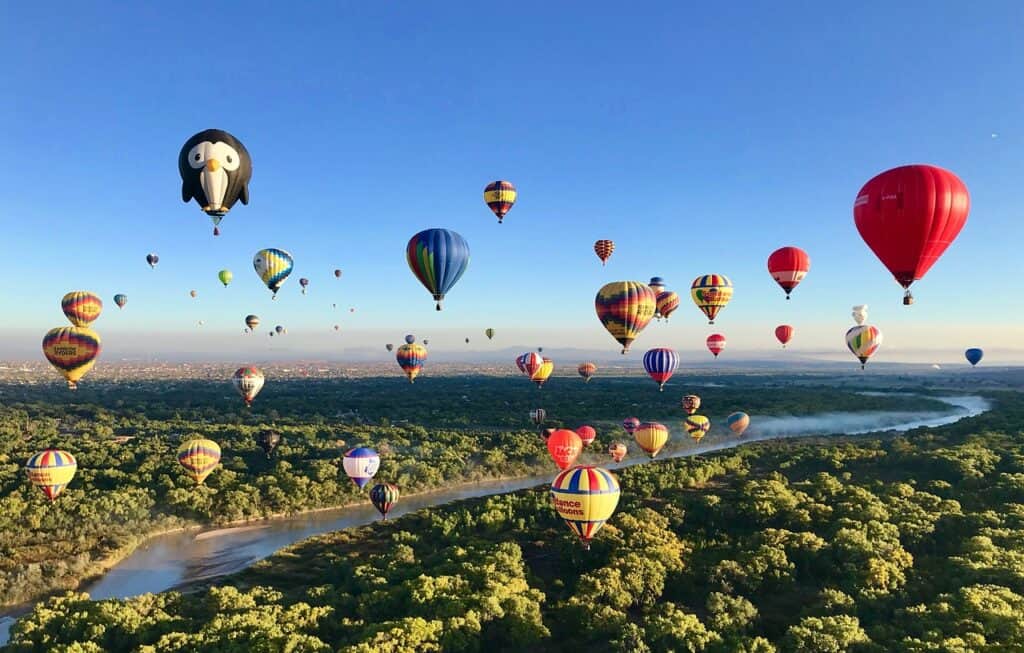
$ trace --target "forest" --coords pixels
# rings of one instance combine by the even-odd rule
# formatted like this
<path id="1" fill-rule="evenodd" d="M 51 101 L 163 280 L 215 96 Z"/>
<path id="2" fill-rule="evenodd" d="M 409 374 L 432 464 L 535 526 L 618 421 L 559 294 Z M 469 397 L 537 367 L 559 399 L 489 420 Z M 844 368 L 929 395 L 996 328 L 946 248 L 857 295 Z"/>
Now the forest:
<path id="1" fill-rule="evenodd" d="M 12 651 L 509 651 L 686 651 L 766 653 L 807 651 L 900 652 L 950 651 L 1003 653 L 1024 650 L 1024 404 L 1019 393 L 994 393 L 995 410 L 945 427 L 912 431 L 896 437 L 822 438 L 757 443 L 717 454 L 653 462 L 620 471 L 622 498 L 617 511 L 587 552 L 554 513 L 545 488 L 450 504 L 366 527 L 324 534 L 296 544 L 241 573 L 190 593 L 171 592 L 123 601 L 89 601 L 84 594 L 69 593 L 42 604 L 14 627 Z"/>

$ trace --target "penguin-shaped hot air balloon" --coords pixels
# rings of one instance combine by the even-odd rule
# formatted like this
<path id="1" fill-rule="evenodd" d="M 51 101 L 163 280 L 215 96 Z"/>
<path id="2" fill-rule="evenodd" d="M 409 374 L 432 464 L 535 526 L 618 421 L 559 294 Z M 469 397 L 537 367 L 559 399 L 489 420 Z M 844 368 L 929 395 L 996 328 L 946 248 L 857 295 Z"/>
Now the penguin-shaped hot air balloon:
<path id="1" fill-rule="evenodd" d="M 250 156 L 244 145 L 230 133 L 216 129 L 208 129 L 191 136 L 182 147 L 178 159 L 179 172 L 182 179 L 182 200 L 187 203 L 194 198 L 205 213 L 209 215 L 215 226 L 214 235 L 219 235 L 218 224 L 239 199 L 246 206 L 249 202 L 248 184 L 252 175 L 252 164 Z"/>

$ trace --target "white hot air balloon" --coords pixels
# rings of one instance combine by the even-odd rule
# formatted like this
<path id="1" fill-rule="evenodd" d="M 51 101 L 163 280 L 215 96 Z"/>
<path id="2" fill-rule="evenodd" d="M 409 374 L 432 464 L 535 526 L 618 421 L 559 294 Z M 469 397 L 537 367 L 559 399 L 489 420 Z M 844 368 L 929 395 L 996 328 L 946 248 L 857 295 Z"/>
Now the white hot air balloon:
<path id="1" fill-rule="evenodd" d="M 862 325 L 867 321 L 868 313 L 868 305 L 855 305 L 852 309 L 852 316 L 857 325 Z"/>

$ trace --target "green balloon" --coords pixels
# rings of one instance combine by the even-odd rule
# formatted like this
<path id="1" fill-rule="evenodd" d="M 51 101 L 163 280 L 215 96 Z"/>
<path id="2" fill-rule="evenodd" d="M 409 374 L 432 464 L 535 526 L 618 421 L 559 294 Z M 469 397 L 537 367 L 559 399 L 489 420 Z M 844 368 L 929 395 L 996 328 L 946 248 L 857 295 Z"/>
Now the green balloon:
<path id="1" fill-rule="evenodd" d="M 233 278 L 233 273 L 229 270 L 225 269 L 218 272 L 218 277 L 225 287 L 227 287 Z"/>

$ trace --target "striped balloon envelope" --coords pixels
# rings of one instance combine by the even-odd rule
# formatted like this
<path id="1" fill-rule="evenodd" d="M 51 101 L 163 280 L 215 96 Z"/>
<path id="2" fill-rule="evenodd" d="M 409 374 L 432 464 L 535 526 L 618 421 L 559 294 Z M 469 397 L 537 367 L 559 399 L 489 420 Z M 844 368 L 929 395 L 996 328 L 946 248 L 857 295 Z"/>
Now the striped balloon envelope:
<path id="1" fill-rule="evenodd" d="M 409 241 L 406 248 L 406 258 L 410 269 L 423 286 L 431 293 L 436 303 L 436 310 L 440 311 L 442 302 L 447 294 L 464 273 L 470 261 L 470 250 L 468 244 L 460 234 L 447 229 L 433 228 L 416 233 Z"/>
<path id="2" fill-rule="evenodd" d="M 218 444 L 212 440 L 204 438 L 196 438 L 184 442 L 177 451 L 177 458 L 179 463 L 194 480 L 197 484 L 201 484 L 217 466 L 221 458 L 221 450 Z"/>
<path id="3" fill-rule="evenodd" d="M 635 281 L 619 281 L 606 284 L 598 291 L 595 300 L 595 309 L 598 317 L 607 331 L 623 346 L 622 353 L 626 353 L 632 343 L 653 318 L 656 308 L 656 293 L 646 284 Z"/>
<path id="4" fill-rule="evenodd" d="M 371 502 L 378 511 L 382 514 L 382 517 L 385 521 L 389 512 L 400 496 L 399 488 L 395 485 L 388 483 L 376 484 L 370 491 L 369 496 Z"/>
<path id="5" fill-rule="evenodd" d="M 768 270 L 772 277 L 785 292 L 788 301 L 792 290 L 803 280 L 810 268 L 810 258 L 804 250 L 794 246 L 787 246 L 775 250 L 769 257 L 767 261 Z"/>
<path id="6" fill-rule="evenodd" d="M 594 244 L 594 249 L 595 253 L 601 261 L 603 266 L 604 266 L 612 254 L 615 248 L 614 241 L 606 239 L 596 240 Z"/>
<path id="7" fill-rule="evenodd" d="M 680 299 L 677 293 L 673 291 L 664 291 L 657 294 L 656 299 L 656 314 L 667 321 L 668 317 L 680 306 Z"/>
<path id="8" fill-rule="evenodd" d="M 128 299 L 126 295 L 122 294 L 116 294 L 114 297 L 114 301 L 117 306 L 121 309 L 126 305 Z"/>
<path id="9" fill-rule="evenodd" d="M 410 383 L 413 383 L 420 372 L 428 354 L 426 348 L 417 343 L 407 343 L 399 347 L 396 353 L 396 361 L 405 373 Z"/>
<path id="10" fill-rule="evenodd" d="M 28 459 L 25 466 L 25 471 L 30 482 L 41 490 L 51 502 L 57 498 L 73 478 L 77 470 L 77 463 L 73 455 L 63 450 L 50 448 L 35 454 Z"/>
<path id="11" fill-rule="evenodd" d="M 534 352 L 529 352 L 524 354 L 517 360 L 517 364 L 524 373 L 526 375 L 531 377 L 539 370 L 545 360 L 541 354 Z"/>
<path id="12" fill-rule="evenodd" d="M 375 450 L 365 447 L 358 447 L 345 452 L 343 460 L 343 466 L 344 470 L 351 480 L 361 489 L 369 482 L 378 471 L 380 464 L 380 458 Z"/>
<path id="13" fill-rule="evenodd" d="M 667 427 L 660 423 L 654 422 L 646 422 L 639 425 L 635 430 L 633 434 L 635 440 L 642 450 L 648 453 L 651 459 L 655 458 L 665 445 L 669 438 L 669 431 Z"/>
<path id="14" fill-rule="evenodd" d="M 507 181 L 499 180 L 487 185 L 484 190 L 483 196 L 486 203 L 498 219 L 499 223 L 502 223 L 504 217 L 513 206 L 517 198 L 517 192 L 513 184 Z"/>
<path id="15" fill-rule="evenodd" d="M 729 302 L 733 294 L 733 284 L 725 275 L 710 274 L 701 276 L 695 279 L 691 286 L 691 296 L 694 303 L 709 318 L 709 324 L 714 324 L 714 320 L 719 313 Z"/>
<path id="16" fill-rule="evenodd" d="M 737 435 L 742 435 L 748 427 L 750 423 L 749 415 L 744 412 L 735 412 L 726 417 L 726 425 Z"/>
<path id="17" fill-rule="evenodd" d="M 552 482 L 550 491 L 553 505 L 560 516 L 574 533 L 582 540 L 585 548 L 589 548 L 590 541 L 614 513 L 620 497 L 620 488 L 616 477 L 608 471 L 596 466 L 585 465 L 571 468 L 560 473 Z"/>
<path id="18" fill-rule="evenodd" d="M 275 300 L 277 292 L 291 273 L 294 265 L 294 260 L 291 254 L 284 250 L 273 248 L 267 248 L 259 251 L 254 255 L 253 262 L 254 269 L 267 288 L 271 290 Z"/>
<path id="19" fill-rule="evenodd" d="M 716 359 L 721 352 L 726 348 L 727 341 L 724 335 L 720 334 L 710 334 L 706 340 L 706 346 Z"/>
<path id="20" fill-rule="evenodd" d="M 861 364 L 863 370 L 867 361 L 877 350 L 883 341 L 883 334 L 877 327 L 870 325 L 858 325 L 849 329 L 846 334 L 846 342 L 849 349 L 858 359 Z"/>
<path id="21" fill-rule="evenodd" d="M 637 417 L 628 417 L 623 420 L 622 425 L 628 434 L 632 436 L 641 423 Z"/>
<path id="22" fill-rule="evenodd" d="M 531 374 L 530 378 L 539 388 L 543 386 L 553 373 L 554 365 L 553 361 L 550 358 L 544 357 L 540 366 Z"/>
<path id="23" fill-rule="evenodd" d="M 531 410 L 529 414 L 531 419 L 534 423 L 539 425 L 543 423 L 546 419 L 546 409 L 541 408 Z"/>
<path id="24" fill-rule="evenodd" d="M 102 310 L 103 304 L 101 298 L 92 292 L 84 291 L 73 291 L 64 295 L 61 302 L 62 311 L 71 323 L 77 327 L 87 327 L 98 318 Z"/>
<path id="25" fill-rule="evenodd" d="M 683 425 L 686 431 L 695 442 L 699 442 L 706 434 L 710 430 L 711 422 L 707 417 L 700 415 L 691 415 L 684 420 Z"/>
<path id="26" fill-rule="evenodd" d="M 585 363 L 581 363 L 578 367 L 578 373 L 587 383 L 593 377 L 597 370 L 597 365 L 591 362 L 587 362 Z"/>
<path id="27" fill-rule="evenodd" d="M 656 348 L 648 350 L 644 355 L 643 362 L 645 370 L 652 379 L 659 384 L 659 390 L 662 391 L 666 382 L 671 378 L 678 367 L 679 359 L 678 355 L 672 348 Z"/>
<path id="28" fill-rule="evenodd" d="M 42 341 L 42 348 L 46 358 L 65 378 L 69 388 L 73 390 L 77 388 L 77 383 L 93 366 L 102 349 L 100 337 L 95 331 L 84 327 L 57 327 L 47 332 Z"/>

